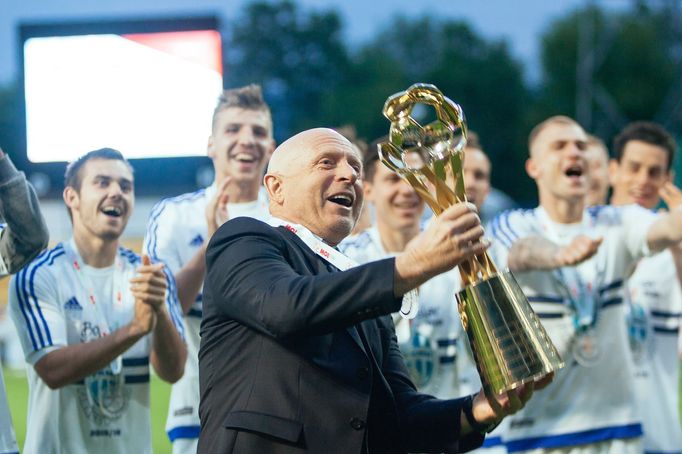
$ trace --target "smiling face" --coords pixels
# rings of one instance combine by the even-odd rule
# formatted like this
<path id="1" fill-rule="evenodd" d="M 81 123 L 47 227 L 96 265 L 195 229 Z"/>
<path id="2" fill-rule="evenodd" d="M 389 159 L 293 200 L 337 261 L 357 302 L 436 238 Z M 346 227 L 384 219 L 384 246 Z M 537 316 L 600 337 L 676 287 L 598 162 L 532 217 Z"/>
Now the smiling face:
<path id="1" fill-rule="evenodd" d="M 663 147 L 637 140 L 630 140 L 625 144 L 620 162 L 612 160 L 609 167 L 610 177 L 613 190 L 612 203 L 619 205 L 635 203 L 649 209 L 655 208 L 659 202 L 659 191 L 665 183 L 671 179 L 671 173 L 668 169 L 669 154 Z"/>
<path id="2" fill-rule="evenodd" d="M 208 145 L 208 155 L 213 161 L 217 181 L 221 181 L 227 177 L 232 177 L 235 182 L 239 183 L 260 182 L 264 168 L 274 148 L 274 140 L 272 136 L 272 124 L 269 112 L 265 110 L 247 109 L 236 107 L 229 107 L 217 113 Z"/>
<path id="3" fill-rule="evenodd" d="M 424 202 L 410 185 L 395 173 L 379 162 L 376 162 L 372 180 L 364 182 L 365 198 L 374 205 L 378 223 L 384 224 L 389 230 L 411 230 L 419 227 L 419 222 L 424 209 Z"/>
<path id="4" fill-rule="evenodd" d="M 548 123 L 535 137 L 531 144 L 531 156 L 526 163 L 526 169 L 528 173 L 537 183 L 541 204 L 553 203 L 557 200 L 567 200 L 582 203 L 587 192 L 589 183 L 586 157 L 585 152 L 587 148 L 587 135 L 577 123 L 560 121 Z"/>
<path id="5" fill-rule="evenodd" d="M 360 177 L 362 167 L 360 154 L 352 144 L 336 132 L 326 129 L 314 129 L 301 133 L 285 142 L 274 154 L 265 182 L 271 201 L 270 210 L 273 215 L 303 225 L 332 245 L 336 245 L 352 231 L 361 210 L 363 202 L 363 194 Z"/>
<path id="6" fill-rule="evenodd" d="M 106 241 L 117 240 L 123 232 L 134 207 L 134 191 L 132 171 L 124 161 L 109 159 L 94 158 L 87 161 L 79 170 L 80 180 L 80 189 L 68 185 L 64 191 L 64 200 L 70 210 L 73 224 L 74 235 L 93 238 L 98 238 Z"/>

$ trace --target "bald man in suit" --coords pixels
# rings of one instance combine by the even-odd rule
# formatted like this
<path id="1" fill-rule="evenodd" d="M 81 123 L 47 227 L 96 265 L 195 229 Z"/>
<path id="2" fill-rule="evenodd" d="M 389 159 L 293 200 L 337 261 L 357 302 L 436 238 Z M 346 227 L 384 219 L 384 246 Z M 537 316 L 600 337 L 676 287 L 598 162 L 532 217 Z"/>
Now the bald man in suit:
<path id="1" fill-rule="evenodd" d="M 200 453 L 356 453 L 463 452 L 480 446 L 486 433 L 508 414 L 516 412 L 547 379 L 498 396 L 487 396 L 482 392 L 459 399 L 441 400 L 416 392 L 397 345 L 390 313 L 400 311 L 404 295 L 429 279 L 488 248 L 474 205 L 458 204 L 445 211 L 397 257 L 355 267 L 334 247 L 351 232 L 363 203 L 361 157 L 348 141 L 332 130 L 316 129 L 302 132 L 282 144 L 273 154 L 264 182 L 270 199 L 270 224 L 242 217 L 229 221 L 218 230 L 208 246 L 200 355 L 201 418 Z"/>

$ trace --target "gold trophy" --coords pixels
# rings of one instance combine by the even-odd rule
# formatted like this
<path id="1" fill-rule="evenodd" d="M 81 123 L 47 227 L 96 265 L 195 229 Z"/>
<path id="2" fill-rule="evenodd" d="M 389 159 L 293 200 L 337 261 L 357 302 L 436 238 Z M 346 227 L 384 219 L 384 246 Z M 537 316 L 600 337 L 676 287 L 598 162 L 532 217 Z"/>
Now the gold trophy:
<path id="1" fill-rule="evenodd" d="M 487 393 L 499 394 L 540 378 L 563 367 L 564 363 L 514 277 L 509 271 L 499 272 L 487 252 L 459 264 L 464 289 L 456 295 L 461 322 L 467 334 L 482 383 Z M 462 170 L 467 131 L 465 119 L 461 107 L 446 97 L 433 85 L 419 83 L 388 98 L 382 113 L 391 122 L 389 141 L 379 144 L 379 152 L 382 162 L 408 182 L 437 215 L 453 204 L 466 201 Z M 416 103 L 434 107 L 437 119 L 424 127 L 410 116 Z"/>

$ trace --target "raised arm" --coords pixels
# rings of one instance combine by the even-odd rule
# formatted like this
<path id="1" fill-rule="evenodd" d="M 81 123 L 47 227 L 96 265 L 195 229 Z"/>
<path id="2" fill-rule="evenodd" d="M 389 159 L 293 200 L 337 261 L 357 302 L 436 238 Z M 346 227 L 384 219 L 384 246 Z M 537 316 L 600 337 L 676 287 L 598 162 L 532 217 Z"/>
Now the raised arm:
<path id="1" fill-rule="evenodd" d="M 17 171 L 8 156 L 0 148 L 0 214 L 7 226 L 0 233 L 0 257 L 5 266 L 2 274 L 15 273 L 37 256 L 48 244 L 48 230 L 41 212 L 36 194 L 22 172 Z"/>
<path id="2" fill-rule="evenodd" d="M 567 246 L 561 246 L 539 235 L 533 235 L 516 240 L 509 251 L 507 265 L 512 272 L 520 272 L 536 270 L 549 270 L 566 266 L 574 266 L 594 256 L 602 242 L 602 238 L 594 239 L 584 235 L 580 235 L 575 238 Z"/>
<path id="3" fill-rule="evenodd" d="M 213 305 L 215 310 L 245 325 L 275 337 L 286 337 L 300 333 L 315 334 L 324 333 L 368 319 L 398 311 L 403 294 L 434 276 L 452 268 L 463 260 L 485 250 L 488 244 L 480 242 L 483 231 L 472 204 L 462 204 L 452 207 L 436 219 L 429 228 L 409 245 L 403 256 L 379 261 L 355 267 L 343 272 L 312 276 L 299 274 L 293 270 L 286 257 L 288 253 L 284 240 L 268 226 L 255 220 L 235 219 L 219 230 L 211 241 L 207 254 L 207 286 L 211 293 L 212 302 L 207 299 L 203 303 Z"/>
<path id="4" fill-rule="evenodd" d="M 646 235 L 646 241 L 650 250 L 654 252 L 659 252 L 669 247 L 674 246 L 682 241 L 682 207 L 677 206 L 667 213 L 660 214 L 658 218 L 650 226 Z"/>

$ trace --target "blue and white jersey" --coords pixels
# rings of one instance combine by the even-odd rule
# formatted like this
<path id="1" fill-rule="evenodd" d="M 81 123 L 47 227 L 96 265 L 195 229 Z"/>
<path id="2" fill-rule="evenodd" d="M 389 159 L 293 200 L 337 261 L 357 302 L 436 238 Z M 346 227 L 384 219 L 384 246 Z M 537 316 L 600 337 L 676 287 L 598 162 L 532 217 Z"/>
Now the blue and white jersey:
<path id="1" fill-rule="evenodd" d="M 93 341 L 130 323 L 134 317 L 135 300 L 130 290 L 130 282 L 141 263 L 140 257 L 127 249 L 119 248 L 114 265 L 104 268 L 94 268 L 83 264 L 72 239 L 44 252 L 12 278 L 9 289 L 9 312 L 19 334 L 27 363 L 34 365 L 49 352 L 70 345 Z M 51 390 L 31 367 L 27 368 L 29 388 L 27 435 L 23 453 L 152 453 L 149 396 L 151 336 L 147 334 L 108 366 L 78 383 Z M 173 291 L 167 291 L 166 308 L 177 329 L 182 332 L 179 304 Z"/>
<path id="2" fill-rule="evenodd" d="M 208 201 L 216 194 L 217 187 L 213 185 L 204 189 L 160 201 L 151 211 L 144 243 L 144 250 L 153 260 L 164 262 L 173 274 L 177 274 L 197 253 L 207 239 L 207 228 L 205 212 Z M 200 424 L 198 409 L 200 397 L 198 373 L 198 354 L 200 343 L 200 328 L 202 313 L 202 295 L 201 290 L 193 306 L 184 318 L 188 353 L 183 377 L 172 386 L 166 430 L 171 441 L 178 439 L 198 439 Z M 229 218 L 245 216 L 265 221 L 270 217 L 265 194 L 262 190 L 257 201 L 245 203 L 228 203 L 227 209 Z"/>
<path id="3" fill-rule="evenodd" d="M 682 294 L 671 251 L 665 251 L 655 256 L 643 259 L 639 262 L 634 273 L 627 281 L 627 287 L 629 299 L 628 327 L 635 368 L 636 395 L 643 421 L 644 431 L 644 448 L 646 453 L 682 453 L 682 432 L 679 415 L 679 358 L 677 349 L 682 309 Z"/>
<path id="4" fill-rule="evenodd" d="M 538 235 L 564 246 L 579 234 L 603 238 L 603 242 L 594 257 L 576 267 L 568 267 L 552 271 L 518 272 L 515 276 L 566 364 L 550 385 L 527 403 L 524 409 L 509 417 L 505 441 L 509 452 L 566 447 L 641 437 L 642 431 L 641 418 L 635 404 L 634 367 L 625 323 L 624 280 L 635 261 L 649 253 L 646 239 L 647 231 L 656 218 L 654 214 L 638 206 L 592 207 L 583 213 L 582 222 L 574 224 L 560 224 L 552 221 L 542 207 L 531 210 L 515 210 L 502 213 L 492 223 L 488 231 L 494 238 L 495 256 L 500 266 L 506 265 L 508 250 L 517 239 Z M 595 312 L 588 336 L 577 335 L 577 306 L 592 308 Z M 576 298 L 572 290 L 578 281 L 582 297 Z"/>

